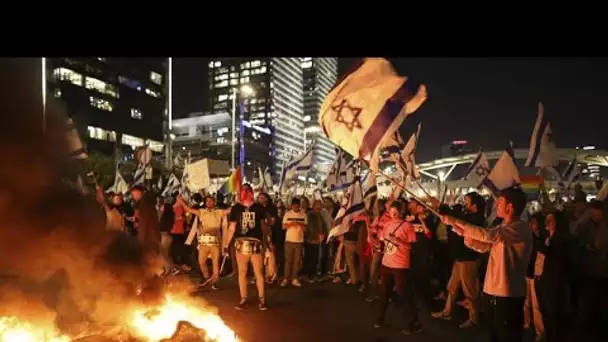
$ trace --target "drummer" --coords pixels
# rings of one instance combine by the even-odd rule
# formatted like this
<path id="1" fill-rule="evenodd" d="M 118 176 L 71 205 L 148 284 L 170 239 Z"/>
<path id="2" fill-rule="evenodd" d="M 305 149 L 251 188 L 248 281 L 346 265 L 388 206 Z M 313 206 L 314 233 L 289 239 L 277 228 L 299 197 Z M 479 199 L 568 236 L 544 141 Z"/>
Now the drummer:
<path id="1" fill-rule="evenodd" d="M 227 254 L 229 244 L 233 237 L 235 237 L 235 244 L 238 274 L 238 280 L 241 300 L 235 308 L 241 310 L 248 308 L 247 287 L 247 274 L 249 263 L 253 264 L 252 265 L 255 276 L 259 299 L 258 308 L 263 311 L 268 309 L 264 296 L 265 285 L 264 272 L 264 264 L 263 241 L 268 241 L 269 228 L 265 220 L 265 209 L 259 204 L 254 202 L 253 188 L 248 184 L 243 184 L 239 193 L 240 202 L 233 206 L 229 215 L 229 227 L 226 233 L 225 239 L 222 241 L 224 254 Z M 272 250 L 272 245 L 268 247 Z"/>
<path id="2" fill-rule="evenodd" d="M 204 277 L 199 285 L 203 286 L 210 283 L 213 290 L 218 290 L 216 283 L 220 275 L 220 259 L 221 253 L 220 249 L 221 243 L 221 232 L 227 228 L 227 210 L 221 210 L 216 208 L 216 202 L 214 197 L 207 195 L 204 200 L 205 206 L 203 209 L 194 209 L 188 206 L 180 196 L 178 200 L 185 210 L 192 214 L 197 215 L 197 219 L 194 224 L 186 241 L 187 246 L 191 244 L 195 236 L 198 238 L 198 257 L 199 265 Z M 212 274 L 209 279 L 209 271 L 207 267 L 207 260 L 210 255 L 212 262 Z"/>

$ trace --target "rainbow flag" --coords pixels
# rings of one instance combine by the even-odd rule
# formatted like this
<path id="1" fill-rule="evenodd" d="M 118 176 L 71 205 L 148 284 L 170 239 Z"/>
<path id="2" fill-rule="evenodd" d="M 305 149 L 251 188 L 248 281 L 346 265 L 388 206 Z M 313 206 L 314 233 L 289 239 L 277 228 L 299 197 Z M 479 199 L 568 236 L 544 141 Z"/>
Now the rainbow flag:
<path id="1" fill-rule="evenodd" d="M 227 182 L 228 192 L 229 193 L 238 193 L 239 190 L 242 183 L 242 172 L 240 167 L 239 167 L 234 171 L 232 172 Z"/>
<path id="2" fill-rule="evenodd" d="M 542 176 L 534 175 L 530 175 L 528 176 L 520 176 L 520 181 L 521 189 L 527 194 L 529 198 L 534 199 L 538 198 L 538 195 L 540 191 L 540 187 L 544 184 L 544 180 Z"/>

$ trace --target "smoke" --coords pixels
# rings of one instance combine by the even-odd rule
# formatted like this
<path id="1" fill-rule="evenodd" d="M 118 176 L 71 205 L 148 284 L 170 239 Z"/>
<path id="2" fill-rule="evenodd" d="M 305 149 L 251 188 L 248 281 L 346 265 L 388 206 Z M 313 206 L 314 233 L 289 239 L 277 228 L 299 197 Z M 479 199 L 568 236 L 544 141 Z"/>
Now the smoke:
<path id="1" fill-rule="evenodd" d="M 149 269 L 143 266 L 143 255 L 136 242 L 105 232 L 105 214 L 93 198 L 86 197 L 62 185 L 62 177 L 75 168 L 74 161 L 66 160 L 65 122 L 67 117 L 56 103 L 48 103 L 45 114 L 46 124 L 43 131 L 43 110 L 41 102 L 40 87 L 35 68 L 40 59 L 0 59 L 0 112 L 2 116 L 0 127 L 0 156 L 2 163 L 0 170 L 0 266 L 0 315 L 15 315 L 17 308 L 30 317 L 55 314 L 57 325 L 65 331 L 79 331 L 90 328 L 91 321 L 100 325 L 121 321 L 120 313 L 133 298 L 133 286 L 149 276 Z"/>

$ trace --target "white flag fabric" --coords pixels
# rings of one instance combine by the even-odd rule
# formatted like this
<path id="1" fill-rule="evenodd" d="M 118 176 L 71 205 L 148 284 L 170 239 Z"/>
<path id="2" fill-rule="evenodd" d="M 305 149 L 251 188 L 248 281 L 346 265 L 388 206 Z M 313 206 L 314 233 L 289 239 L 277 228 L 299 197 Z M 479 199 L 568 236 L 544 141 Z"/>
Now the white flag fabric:
<path id="1" fill-rule="evenodd" d="M 75 125 L 72 119 L 70 117 L 67 121 L 66 136 L 68 151 L 69 156 L 78 159 L 85 159 L 89 157 L 86 152 L 82 141 L 78 133 Z"/>
<path id="2" fill-rule="evenodd" d="M 482 185 L 489 189 L 494 195 L 498 195 L 500 191 L 510 187 L 519 185 L 520 183 L 519 171 L 514 161 L 514 155 L 512 146 L 510 144 L 497 161 L 494 167 L 488 175 L 482 182 Z"/>
<path id="3" fill-rule="evenodd" d="M 372 211 L 374 203 L 373 199 L 377 196 L 378 192 L 376 181 L 376 173 L 371 170 L 367 174 L 367 176 L 362 180 L 362 184 L 364 184 L 363 191 L 363 200 L 365 204 L 365 208 Z"/>
<path id="4" fill-rule="evenodd" d="M 109 192 L 120 193 L 124 195 L 130 191 L 129 187 L 127 183 L 122 176 L 117 168 L 115 175 L 115 179 L 114 184 L 106 191 Z"/>
<path id="5" fill-rule="evenodd" d="M 402 170 L 405 174 L 410 176 L 415 179 L 420 179 L 421 175 L 419 170 L 416 165 L 415 158 L 415 154 L 420 133 L 421 129 L 421 124 L 418 124 L 417 130 L 410 138 L 403 149 L 400 156 L 399 160 L 396 161 L 397 164 Z"/>
<path id="6" fill-rule="evenodd" d="M 308 172 L 312 167 L 313 148 L 311 147 L 306 153 L 301 156 L 296 158 L 292 161 L 286 164 L 282 173 L 283 182 L 286 182 L 290 180 L 295 176 L 296 176 L 297 172 Z"/>
<path id="7" fill-rule="evenodd" d="M 330 231 L 328 235 L 328 242 L 331 237 L 343 235 L 344 233 L 348 232 L 351 219 L 358 214 L 365 210 L 365 206 L 363 200 L 361 183 L 358 177 L 355 182 L 350 186 L 343 199 L 342 204 L 336 216 L 334 226 Z"/>
<path id="8" fill-rule="evenodd" d="M 319 123 L 325 134 L 331 141 L 356 158 L 360 158 L 369 163 L 373 156 L 379 154 L 383 141 L 397 130 L 408 116 L 419 108 L 427 98 L 426 87 L 411 81 L 395 72 L 390 62 L 382 58 L 366 58 L 354 66 L 351 71 L 336 83 L 323 102 L 319 117 Z"/>
<path id="9" fill-rule="evenodd" d="M 466 175 L 465 175 L 464 179 L 474 182 L 479 186 L 483 180 L 488 175 L 490 171 L 490 167 L 489 162 L 487 156 L 483 151 L 479 151 L 479 152 L 467 171 Z"/>
<path id="10" fill-rule="evenodd" d="M 552 132 L 549 118 L 544 113 L 544 109 L 542 103 L 539 102 L 537 118 L 530 142 L 530 146 L 525 166 L 528 167 L 536 167 L 543 168 L 556 166 L 558 163 L 557 153 L 555 144 L 552 139 Z"/>
<path id="11" fill-rule="evenodd" d="M 134 159 L 138 162 L 138 166 L 135 172 L 133 183 L 135 185 L 145 184 L 146 174 L 151 169 L 152 151 L 147 144 L 146 146 L 139 149 L 135 151 L 134 155 Z"/>
<path id="12" fill-rule="evenodd" d="M 169 178 L 165 188 L 160 196 L 167 197 L 171 195 L 177 191 L 180 187 L 180 182 L 174 174 L 171 174 Z"/>

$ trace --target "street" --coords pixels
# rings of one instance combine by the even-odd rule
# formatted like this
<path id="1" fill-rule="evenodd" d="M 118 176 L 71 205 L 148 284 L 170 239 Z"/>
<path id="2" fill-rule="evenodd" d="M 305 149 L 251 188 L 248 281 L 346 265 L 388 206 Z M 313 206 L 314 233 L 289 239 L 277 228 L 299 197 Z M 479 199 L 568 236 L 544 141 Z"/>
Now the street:
<path id="1" fill-rule="evenodd" d="M 348 288 L 343 284 L 334 284 L 330 282 L 311 284 L 304 283 L 302 288 L 279 288 L 277 284 L 267 287 L 266 299 L 270 309 L 264 312 L 257 310 L 257 292 L 253 284 L 249 284 L 249 296 L 251 304 L 247 310 L 237 311 L 233 306 L 238 303 L 239 295 L 236 283 L 232 278 L 222 278 L 218 284 L 222 287 L 216 291 L 206 288 L 199 291 L 199 295 L 218 308 L 222 318 L 237 334 L 243 341 L 252 342 L 347 341 L 442 341 L 457 342 L 461 341 L 474 342 L 487 340 L 486 334 L 479 327 L 463 330 L 457 327 L 459 317 L 464 318 L 465 312 L 460 315 L 456 314 L 455 321 L 449 322 L 437 321 L 431 318 L 427 309 L 423 309 L 420 316 L 424 330 L 422 334 L 409 336 L 401 334 L 398 320 L 403 316 L 391 305 L 387 314 L 387 320 L 383 328 L 375 329 L 373 323 L 377 308 L 376 303 L 366 303 L 362 294 L 357 292 L 354 287 Z"/>

